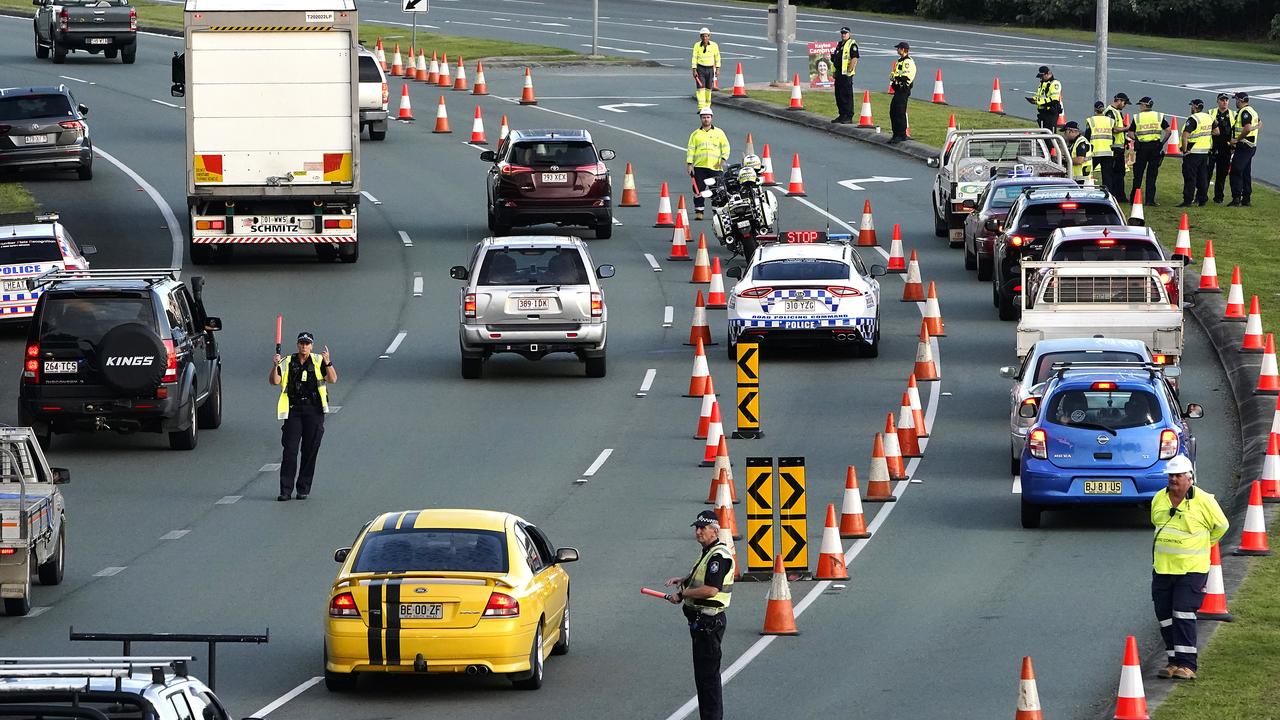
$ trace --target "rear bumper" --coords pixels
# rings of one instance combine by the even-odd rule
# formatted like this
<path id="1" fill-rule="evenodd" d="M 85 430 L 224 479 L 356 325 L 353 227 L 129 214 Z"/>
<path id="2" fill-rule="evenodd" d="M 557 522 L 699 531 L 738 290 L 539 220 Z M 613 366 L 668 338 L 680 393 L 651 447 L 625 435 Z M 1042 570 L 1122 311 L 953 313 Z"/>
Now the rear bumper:
<path id="1" fill-rule="evenodd" d="M 550 331 L 534 327 L 528 330 L 494 330 L 486 325 L 462 325 L 460 331 L 460 341 L 463 353 L 471 356 L 498 353 L 516 353 L 535 359 L 551 353 L 567 352 L 578 353 L 597 353 L 605 349 L 608 326 L 604 323 L 595 324 L 583 323 L 574 330 L 564 330 Z"/>
<path id="2" fill-rule="evenodd" d="M 506 200 L 496 203 L 494 209 L 495 218 L 505 225 L 522 226 L 550 223 L 561 225 L 570 225 L 593 226 L 612 222 L 611 198 L 607 196 L 603 198 L 590 198 L 581 200 L 580 203 L 559 205 L 538 203 L 534 201 L 516 200 L 509 201 L 518 204 L 514 207 L 508 206 Z"/>
<path id="3" fill-rule="evenodd" d="M 421 654 L 426 662 L 428 673 L 463 673 L 470 664 L 486 667 L 493 673 L 517 673 L 530 671 L 530 651 L 533 645 L 536 623 L 520 626 L 513 620 L 482 620 L 476 628 L 449 630 L 398 630 L 398 658 L 384 658 L 382 663 L 372 664 L 369 657 L 370 632 L 363 622 L 330 622 L 326 634 L 326 671 L 343 673 L 358 672 L 415 673 L 413 665 L 417 655 Z M 378 637 L 381 646 L 386 647 L 385 637 Z M 380 634 L 385 636 L 389 631 L 383 630 Z"/>
<path id="4" fill-rule="evenodd" d="M 208 235 L 196 236 L 191 239 L 191 244 L 203 244 L 207 245 L 224 244 L 255 245 L 298 244 L 334 244 L 357 243 L 358 239 L 354 234 L 348 235 L 309 235 L 300 235 L 261 236 L 257 235 Z"/>
<path id="5" fill-rule="evenodd" d="M 0 168 L 22 168 L 55 167 L 75 168 L 92 163 L 92 145 L 82 142 L 69 145 L 51 145 L 42 147 L 0 150 Z"/>
<path id="6" fill-rule="evenodd" d="M 755 319 L 728 319 L 729 332 L 734 341 L 762 340 L 807 342 L 854 341 L 869 344 L 873 342 L 878 329 L 878 318 L 830 318 L 806 320 L 797 318 L 761 320 Z"/>
<path id="7" fill-rule="evenodd" d="M 174 430 L 181 413 L 183 398 L 178 397 L 178 384 L 168 384 L 170 397 L 153 399 L 147 398 L 119 399 L 102 397 L 61 397 L 48 393 L 28 390 L 31 386 L 24 385 L 19 401 L 21 409 L 31 420 L 48 424 L 56 432 L 83 432 L 99 430 L 160 432 Z"/>
<path id="8" fill-rule="evenodd" d="M 388 111 L 384 109 L 372 110 L 360 109 L 360 123 L 367 124 L 374 122 L 385 121 L 388 119 Z"/>
<path id="9" fill-rule="evenodd" d="M 115 31 L 95 32 L 90 30 L 80 32 L 56 33 L 55 37 L 59 45 L 65 48 L 71 49 L 94 50 L 108 48 L 121 48 L 136 44 L 137 36 L 135 32 L 121 31 Z M 97 40 L 106 40 L 109 42 L 91 44 L 90 39 Z"/>
<path id="10" fill-rule="evenodd" d="M 1140 469 L 1123 468 L 1115 469 L 1061 469 L 1044 460 L 1030 459 L 1024 455 L 1021 476 L 1022 496 L 1025 501 L 1040 505 L 1131 504 L 1150 501 L 1154 494 L 1167 486 L 1167 477 L 1163 472 L 1163 462 L 1150 468 Z M 1119 494 L 1084 494 L 1084 482 L 1099 481 L 1121 481 L 1123 491 Z"/>

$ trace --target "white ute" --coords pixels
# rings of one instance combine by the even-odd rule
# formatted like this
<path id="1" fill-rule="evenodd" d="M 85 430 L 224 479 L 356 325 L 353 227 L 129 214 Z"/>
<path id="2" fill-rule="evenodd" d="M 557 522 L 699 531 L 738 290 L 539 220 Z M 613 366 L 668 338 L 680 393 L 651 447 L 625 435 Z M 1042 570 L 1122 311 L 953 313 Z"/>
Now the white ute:
<path id="1" fill-rule="evenodd" d="M 65 503 L 58 486 L 69 481 L 71 473 L 67 469 L 49 467 L 31 428 L 0 427 L 0 591 L 6 616 L 24 616 L 31 610 L 32 576 L 37 577 L 42 585 L 56 585 L 62 582 L 65 565 Z"/>

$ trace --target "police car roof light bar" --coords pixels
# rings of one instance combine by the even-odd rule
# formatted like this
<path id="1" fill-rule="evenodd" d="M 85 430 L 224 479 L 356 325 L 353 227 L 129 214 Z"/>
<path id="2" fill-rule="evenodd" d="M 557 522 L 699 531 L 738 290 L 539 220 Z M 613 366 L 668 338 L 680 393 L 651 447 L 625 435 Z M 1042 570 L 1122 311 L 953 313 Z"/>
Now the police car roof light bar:
<path id="1" fill-rule="evenodd" d="M 269 627 L 261 634 L 214 634 L 192 633 L 77 633 L 72 626 L 69 630 L 69 640 L 94 642 L 107 641 L 121 642 L 124 655 L 129 657 L 133 642 L 189 643 L 206 643 L 208 648 L 208 687 L 216 692 L 216 648 L 219 643 L 244 643 L 263 644 L 269 642 Z M 180 674 L 185 675 L 186 667 L 184 660 Z"/>

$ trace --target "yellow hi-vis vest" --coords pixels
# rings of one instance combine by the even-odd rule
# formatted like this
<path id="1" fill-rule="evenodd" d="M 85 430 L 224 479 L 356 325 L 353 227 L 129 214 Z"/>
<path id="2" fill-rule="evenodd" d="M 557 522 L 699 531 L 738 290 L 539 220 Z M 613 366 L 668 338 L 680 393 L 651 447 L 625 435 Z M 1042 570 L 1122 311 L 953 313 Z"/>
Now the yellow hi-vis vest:
<path id="1" fill-rule="evenodd" d="M 1160 140 L 1162 132 L 1163 114 L 1155 111 L 1144 111 L 1138 113 L 1134 116 L 1135 138 L 1136 142 L 1156 142 Z"/>
<path id="2" fill-rule="evenodd" d="M 916 73 L 916 67 L 913 59 L 908 56 L 898 59 L 893 66 L 890 77 L 891 83 L 896 80 L 902 84 L 909 88 L 913 86 Z"/>
<path id="3" fill-rule="evenodd" d="M 1054 101 L 1061 101 L 1061 92 L 1062 86 L 1060 81 L 1055 79 L 1041 82 L 1034 97 L 1037 108 L 1042 109 L 1048 109 Z"/>
<path id="4" fill-rule="evenodd" d="M 1111 117 L 1105 113 L 1092 116 L 1085 121 L 1090 131 L 1091 157 L 1096 158 L 1113 156 L 1112 146 L 1113 138 L 1113 122 Z"/>
<path id="5" fill-rule="evenodd" d="M 1156 573 L 1175 575 L 1209 572 L 1211 546 L 1223 537 L 1229 528 L 1228 520 L 1212 494 L 1196 488 L 1193 497 L 1184 498 L 1171 517 L 1169 513 L 1172 506 L 1167 489 L 1160 490 L 1153 498 L 1151 506 L 1151 520 L 1156 529 L 1153 545 L 1153 568 Z"/>
<path id="6" fill-rule="evenodd" d="M 732 561 L 732 556 L 729 550 L 724 544 L 718 541 L 703 553 L 690 574 L 681 585 L 681 591 L 705 585 L 705 579 L 708 567 L 713 558 L 723 561 Z M 720 592 L 708 599 L 695 599 L 685 598 L 682 603 L 693 610 L 707 614 L 719 614 L 730 606 L 732 587 L 734 581 L 732 567 L 726 574 Z"/>
<path id="7" fill-rule="evenodd" d="M 1079 148 L 1083 145 L 1088 145 L 1088 141 L 1081 134 L 1071 143 L 1072 177 L 1078 180 L 1092 174 L 1092 165 L 1090 157 L 1086 154 L 1084 163 L 1078 165 L 1073 163 L 1078 156 Z"/>
<path id="8" fill-rule="evenodd" d="M 692 57 L 692 68 L 697 68 L 698 66 L 719 68 L 721 64 L 720 52 L 717 43 L 711 40 L 705 48 L 700 40 L 693 46 Z"/>
<path id="9" fill-rule="evenodd" d="M 1243 143 L 1248 146 L 1255 146 L 1261 126 L 1261 120 L 1255 107 L 1250 104 L 1237 110 L 1233 122 L 1233 134 L 1239 142 Z M 1247 109 L 1252 118 L 1251 124 L 1254 126 L 1247 135 L 1241 136 L 1244 124 L 1241 117 Z"/>
<path id="10" fill-rule="evenodd" d="M 1105 110 L 1106 115 L 1111 118 L 1113 125 L 1113 131 L 1112 148 L 1122 148 L 1125 144 L 1125 126 L 1123 113 L 1118 109 L 1113 106 L 1108 106 Z"/>
<path id="11" fill-rule="evenodd" d="M 852 50 L 858 50 L 858 43 L 850 37 L 842 46 L 840 55 L 837 61 L 837 72 L 842 75 L 851 76 L 855 73 L 850 64 Z"/>
<path id="12" fill-rule="evenodd" d="M 723 131 L 713 126 L 705 130 L 701 127 L 696 128 L 691 134 L 688 142 L 686 163 L 697 167 L 713 169 L 720 169 L 723 162 L 730 156 L 730 146 L 727 137 Z"/>
<path id="13" fill-rule="evenodd" d="M 286 356 L 281 362 L 279 371 L 281 379 L 280 385 L 281 391 L 277 406 L 277 417 L 281 420 L 287 419 L 289 414 L 289 400 L 287 392 L 290 360 L 292 356 Z M 324 413 L 329 413 L 327 394 L 327 388 L 321 368 L 323 358 L 321 354 L 312 353 L 310 357 L 313 363 L 315 376 L 317 380 L 318 392 Z"/>
<path id="14" fill-rule="evenodd" d="M 1195 120 L 1196 128 L 1187 135 L 1188 154 L 1206 154 L 1210 152 L 1212 145 L 1212 133 L 1213 119 L 1207 112 L 1201 111 L 1193 114 L 1188 118 Z"/>

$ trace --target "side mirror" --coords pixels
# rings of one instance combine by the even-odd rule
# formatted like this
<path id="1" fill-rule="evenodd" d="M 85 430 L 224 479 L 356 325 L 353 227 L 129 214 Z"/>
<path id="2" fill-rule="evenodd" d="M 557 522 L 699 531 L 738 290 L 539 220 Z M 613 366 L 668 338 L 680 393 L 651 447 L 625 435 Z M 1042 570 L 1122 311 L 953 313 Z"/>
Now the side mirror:
<path id="1" fill-rule="evenodd" d="M 487 150 L 481 153 L 479 157 L 481 161 L 488 162 L 496 162 L 497 158 L 497 151 Z"/>
<path id="2" fill-rule="evenodd" d="M 78 104 L 77 107 L 78 112 L 83 116 L 87 116 L 89 109 L 86 104 Z"/>
<path id="3" fill-rule="evenodd" d="M 988 231 L 997 233 L 1002 231 L 1001 222 L 996 218 L 988 218 L 984 223 L 984 228 Z"/>
<path id="4" fill-rule="evenodd" d="M 878 265 L 872 265 L 870 268 L 870 276 L 875 277 L 884 276 L 888 270 L 884 266 Z"/>
<path id="5" fill-rule="evenodd" d="M 450 277 L 456 280 L 467 280 L 469 277 L 469 270 L 464 266 L 458 265 L 450 268 Z"/>
<path id="6" fill-rule="evenodd" d="M 615 150 L 610 149 L 602 149 L 599 153 L 599 157 L 602 161 L 606 161 L 613 160 L 616 156 Z"/>
<path id="7" fill-rule="evenodd" d="M 1038 400 L 1034 398 L 1028 398 L 1019 405 L 1018 412 L 1018 417 L 1026 419 L 1033 419 L 1037 417 L 1039 411 Z"/>
<path id="8" fill-rule="evenodd" d="M 51 479 L 53 484 L 66 484 L 70 482 L 71 478 L 70 470 L 66 468 L 55 468 L 50 468 L 53 477 Z"/>
<path id="9" fill-rule="evenodd" d="M 562 563 L 578 561 L 579 559 L 579 553 L 576 548 L 568 547 L 556 549 L 556 554 L 555 561 L 557 564 Z"/>
<path id="10" fill-rule="evenodd" d="M 604 279 L 612 278 L 616 274 L 616 270 L 614 266 L 610 264 L 602 264 L 596 268 L 596 274 L 597 278 Z"/>
<path id="11" fill-rule="evenodd" d="M 171 59 L 171 96 L 176 97 L 183 97 L 185 93 L 185 55 L 175 51 Z"/>
<path id="12" fill-rule="evenodd" d="M 728 268 L 724 273 L 727 276 L 736 280 L 741 280 L 744 275 L 744 267 L 737 265 Z"/>
<path id="13" fill-rule="evenodd" d="M 1196 403 L 1189 403 L 1183 416 L 1190 419 L 1197 419 L 1202 418 L 1204 414 L 1203 407 Z"/>
<path id="14" fill-rule="evenodd" d="M 971 210 L 975 209 L 976 205 L 976 200 L 969 199 L 962 202 L 962 208 L 967 210 Z"/>
<path id="15" fill-rule="evenodd" d="M 87 257 L 93 255 L 97 254 L 97 250 L 96 245 L 89 244 L 81 245 L 81 254 Z"/>
<path id="16" fill-rule="evenodd" d="M 351 551 L 350 546 L 345 548 L 340 548 L 335 550 L 333 556 L 335 562 L 340 563 L 345 562 Z"/>
<path id="17" fill-rule="evenodd" d="M 940 168 L 940 162 L 938 158 L 931 157 L 926 159 L 926 165 L 931 168 Z"/>
<path id="18" fill-rule="evenodd" d="M 1168 379 L 1174 379 L 1180 377 L 1181 373 L 1181 368 L 1178 366 L 1167 366 L 1162 368 L 1161 373 Z"/>
<path id="19" fill-rule="evenodd" d="M 208 317 L 205 319 L 204 330 L 209 331 L 221 331 L 223 328 L 223 324 L 221 318 L 217 317 Z"/>
<path id="20" fill-rule="evenodd" d="M 1018 366 L 1002 366 L 999 371 L 1001 376 L 1008 379 L 1017 379 L 1018 370 Z"/>

